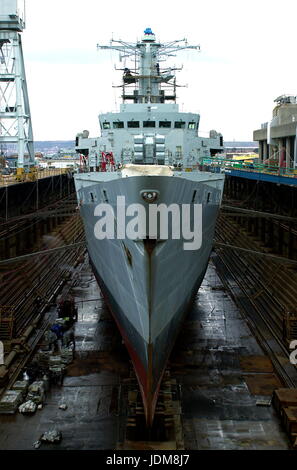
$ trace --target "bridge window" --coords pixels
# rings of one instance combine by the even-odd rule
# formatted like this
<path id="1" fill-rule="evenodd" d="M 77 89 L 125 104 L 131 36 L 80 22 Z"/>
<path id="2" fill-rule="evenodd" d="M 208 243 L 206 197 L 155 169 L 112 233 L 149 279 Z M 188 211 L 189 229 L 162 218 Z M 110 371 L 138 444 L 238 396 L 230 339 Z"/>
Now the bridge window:
<path id="1" fill-rule="evenodd" d="M 117 122 L 113 122 L 113 128 L 116 129 L 120 129 L 124 128 L 124 122 L 120 121 L 115 121 Z"/>
<path id="2" fill-rule="evenodd" d="M 188 129 L 196 129 L 196 123 L 194 122 L 189 122 L 188 127 Z"/>
<path id="3" fill-rule="evenodd" d="M 159 127 L 162 128 L 171 128 L 171 122 L 169 121 L 160 121 L 159 123 Z"/>
<path id="4" fill-rule="evenodd" d="M 139 128 L 140 126 L 140 125 L 139 121 L 128 121 L 128 128 Z"/>
<path id="5" fill-rule="evenodd" d="M 175 123 L 175 128 L 178 129 L 183 129 L 185 128 L 185 124 L 187 123 L 180 121 L 176 122 Z"/>
<path id="6" fill-rule="evenodd" d="M 147 120 L 149 121 L 143 121 L 143 127 L 146 128 L 152 128 L 156 127 L 156 122 L 154 121 Z"/>
<path id="7" fill-rule="evenodd" d="M 111 125 L 110 127 L 110 122 L 103 122 L 103 129 L 110 129 Z"/>

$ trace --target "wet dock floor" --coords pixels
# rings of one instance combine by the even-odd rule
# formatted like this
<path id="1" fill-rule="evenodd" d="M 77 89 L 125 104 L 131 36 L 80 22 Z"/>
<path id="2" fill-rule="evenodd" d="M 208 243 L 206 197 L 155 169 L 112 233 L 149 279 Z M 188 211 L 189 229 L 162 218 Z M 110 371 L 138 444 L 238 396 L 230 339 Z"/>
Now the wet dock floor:
<path id="1" fill-rule="evenodd" d="M 74 362 L 67 367 L 67 374 L 64 379 L 63 386 L 53 385 L 47 394 L 43 409 L 38 411 L 32 416 L 25 416 L 18 414 L 11 416 L 0 415 L 0 449 L 5 450 L 18 449 L 32 450 L 34 442 L 38 440 L 44 432 L 54 429 L 62 431 L 62 441 L 58 444 L 42 445 L 38 450 L 101 450 L 115 448 L 117 443 L 119 420 L 117 410 L 117 398 L 121 377 L 129 374 L 129 361 L 125 348 L 122 344 L 120 336 L 112 319 L 104 306 L 98 286 L 90 269 L 80 274 L 79 287 L 71 289 L 78 306 L 78 321 L 75 326 L 75 333 L 76 349 Z M 62 404 L 66 404 L 68 408 L 64 411 L 58 408 Z"/>
<path id="2" fill-rule="evenodd" d="M 278 418 L 272 406 L 258 406 L 257 403 L 267 402 L 271 397 L 273 390 L 281 385 L 273 370 L 271 362 L 264 354 L 238 309 L 224 288 L 216 272 L 214 265 L 210 262 L 207 274 L 201 287 L 194 307 L 179 338 L 171 358 L 171 372 L 181 386 L 182 415 L 185 449 L 225 450 L 242 449 L 259 450 L 288 449 L 288 440 L 282 429 Z"/>
<path id="3" fill-rule="evenodd" d="M 224 288 L 216 273 L 215 266 L 211 262 L 192 311 L 188 317 L 169 361 L 170 376 L 178 381 L 181 395 L 182 425 L 185 450 L 246 449 L 288 449 L 289 444 L 272 406 L 257 406 L 259 400 L 271 398 L 272 390 L 280 385 L 269 360 L 264 354 L 248 327 L 245 320 Z M 0 415 L 0 450 L 32 449 L 33 443 L 38 440 L 43 432 L 53 429 L 61 430 L 63 438 L 59 445 L 42 445 L 39 449 L 108 450 L 117 448 L 119 430 L 125 419 L 123 411 L 118 409 L 121 385 L 130 375 L 129 359 L 116 327 L 104 304 L 94 277 L 89 268 L 80 273 L 77 287 L 72 290 L 78 303 L 79 317 L 76 326 L 76 353 L 74 362 L 69 366 L 62 387 L 52 386 L 47 394 L 45 406 L 32 416 L 15 415 L 9 416 Z M 59 404 L 67 404 L 66 411 L 59 409 Z"/>

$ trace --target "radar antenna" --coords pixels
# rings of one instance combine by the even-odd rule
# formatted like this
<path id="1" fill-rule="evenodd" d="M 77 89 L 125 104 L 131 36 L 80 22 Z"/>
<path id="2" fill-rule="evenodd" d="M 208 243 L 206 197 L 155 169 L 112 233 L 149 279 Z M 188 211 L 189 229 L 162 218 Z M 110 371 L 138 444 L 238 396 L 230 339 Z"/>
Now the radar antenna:
<path id="1" fill-rule="evenodd" d="M 167 100 L 176 101 L 176 83 L 174 71 L 180 69 L 174 68 L 161 70 L 160 66 L 160 62 L 164 61 L 164 56 L 168 57 L 173 56 L 178 52 L 185 49 L 192 49 L 200 51 L 200 45 L 192 46 L 188 44 L 186 39 L 178 40 L 162 44 L 156 41 L 155 35 L 149 27 L 144 32 L 143 39 L 135 44 L 119 40 L 112 39 L 109 45 L 97 45 L 97 49 L 106 49 L 120 51 L 120 61 L 124 58 L 133 58 L 135 64 L 133 70 L 125 66 L 123 77 L 123 92 L 122 97 L 124 101 L 128 100 L 132 100 L 136 103 L 163 103 Z M 166 94 L 167 88 L 173 88 L 173 93 Z"/>

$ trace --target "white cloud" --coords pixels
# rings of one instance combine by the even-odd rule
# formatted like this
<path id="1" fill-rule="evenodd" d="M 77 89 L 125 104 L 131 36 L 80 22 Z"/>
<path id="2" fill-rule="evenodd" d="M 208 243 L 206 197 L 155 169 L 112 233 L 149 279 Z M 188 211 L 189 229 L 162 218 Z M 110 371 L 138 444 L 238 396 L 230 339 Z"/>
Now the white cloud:
<path id="1" fill-rule="evenodd" d="M 190 43 L 201 44 L 201 53 L 196 56 L 190 55 L 192 60 L 178 77 L 181 84 L 188 83 L 190 88 L 178 90 L 185 109 L 195 111 L 199 109 L 201 116 L 201 130 L 206 131 L 215 128 L 223 133 L 225 139 L 251 140 L 253 130 L 259 127 L 262 121 L 270 120 L 274 98 L 283 93 L 297 93 L 295 50 L 295 22 L 297 7 L 295 0 L 284 0 L 280 2 L 263 0 L 244 2 L 236 0 L 216 0 L 205 2 L 189 0 L 185 3 L 170 3 L 158 0 L 125 2 L 118 0 L 108 1 L 90 0 L 27 0 L 27 28 L 23 34 L 23 43 L 35 139 L 71 139 L 84 128 L 88 128 L 92 135 L 98 135 L 97 115 L 100 111 L 114 109 L 114 91 L 110 86 L 120 83 L 120 74 L 114 72 L 109 53 L 96 51 L 96 43 L 109 43 L 111 36 L 133 42 L 141 37 L 144 28 L 150 26 L 162 42 L 187 37 Z"/>

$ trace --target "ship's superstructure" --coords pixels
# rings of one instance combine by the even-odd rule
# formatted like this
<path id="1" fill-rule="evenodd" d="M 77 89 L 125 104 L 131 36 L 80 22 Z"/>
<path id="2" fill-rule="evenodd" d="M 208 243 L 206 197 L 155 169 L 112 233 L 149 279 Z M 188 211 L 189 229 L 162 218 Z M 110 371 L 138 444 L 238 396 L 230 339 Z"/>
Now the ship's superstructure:
<path id="1" fill-rule="evenodd" d="M 176 68 L 161 68 L 160 64 L 169 56 L 183 49 L 199 49 L 199 46 L 189 46 L 185 40 L 162 44 L 156 42 L 155 36 L 148 27 L 145 33 L 143 40 L 135 45 L 119 41 L 112 41 L 110 46 L 97 46 L 101 49 L 119 50 L 123 58 L 133 61 L 134 69 L 124 66 L 123 73 L 122 96 L 123 102 L 118 113 L 106 113 L 99 116 L 101 135 L 100 139 L 90 139 L 87 131 L 77 135 L 76 149 L 87 156 L 89 168 L 99 168 L 102 160 L 102 152 L 112 152 L 117 164 L 133 163 L 138 164 L 164 164 L 171 165 L 181 168 L 194 168 L 201 158 L 214 154 L 223 150 L 223 139 L 221 134 L 211 129 L 208 138 L 198 136 L 200 118 L 199 114 L 180 112 L 176 99 L 177 84 L 174 73 Z"/>
<path id="2" fill-rule="evenodd" d="M 101 289 L 121 332 L 134 366 L 141 390 L 148 424 L 152 423 L 159 387 L 167 360 L 186 313 L 203 279 L 212 247 L 212 242 L 217 215 L 221 201 L 224 181 L 224 175 L 201 172 L 197 169 L 201 157 L 219 152 L 223 147 L 222 136 L 212 130 L 207 140 L 198 136 L 199 114 L 180 112 L 176 101 L 176 83 L 173 69 L 160 67 L 166 57 L 179 50 L 199 46 L 188 46 L 185 40 L 162 44 L 156 41 L 155 36 L 148 27 L 142 40 L 135 44 L 113 41 L 110 46 L 98 46 L 119 50 L 122 56 L 134 59 L 134 68 L 126 66 L 123 70 L 122 104 L 119 112 L 99 115 L 101 138 L 89 138 L 87 130 L 77 136 L 77 151 L 81 154 L 82 172 L 75 176 L 77 195 L 84 224 L 90 261 Z"/>

